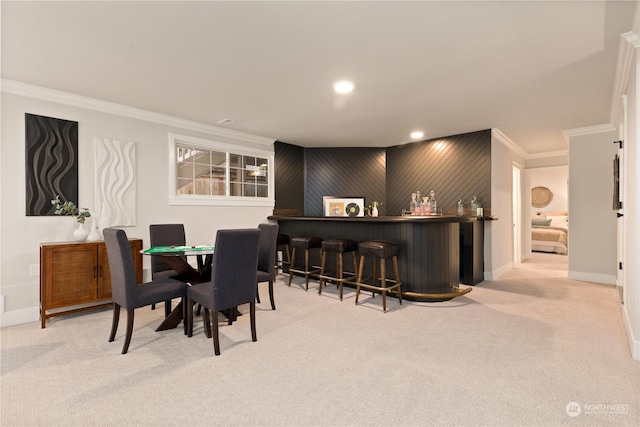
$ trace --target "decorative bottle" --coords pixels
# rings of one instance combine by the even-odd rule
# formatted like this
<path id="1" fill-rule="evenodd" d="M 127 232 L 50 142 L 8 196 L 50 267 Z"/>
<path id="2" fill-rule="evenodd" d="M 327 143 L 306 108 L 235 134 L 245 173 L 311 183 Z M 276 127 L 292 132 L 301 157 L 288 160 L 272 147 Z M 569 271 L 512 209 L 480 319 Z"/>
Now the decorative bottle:
<path id="1" fill-rule="evenodd" d="M 431 210 L 430 204 L 429 197 L 424 197 L 423 200 L 423 204 L 422 213 L 425 215 L 429 215 L 432 213 Z"/>
<path id="2" fill-rule="evenodd" d="M 459 216 L 463 216 L 464 214 L 464 204 L 462 199 L 461 198 L 457 204 L 457 215 Z"/>
<path id="3" fill-rule="evenodd" d="M 412 193 L 411 195 L 410 210 L 412 216 L 415 212 L 416 208 L 416 193 Z"/>
<path id="4" fill-rule="evenodd" d="M 477 215 L 477 211 L 479 206 L 479 203 L 477 199 L 477 196 L 473 196 L 470 207 L 471 209 L 471 215 Z"/>
<path id="5" fill-rule="evenodd" d="M 430 199 L 431 213 L 435 215 L 436 213 L 437 215 L 437 202 L 435 198 L 435 194 L 434 190 L 431 190 L 430 193 Z"/>
<path id="6" fill-rule="evenodd" d="M 421 203 L 420 190 L 416 191 L 416 204 L 415 208 L 413 212 L 414 215 L 421 215 L 422 211 Z"/>

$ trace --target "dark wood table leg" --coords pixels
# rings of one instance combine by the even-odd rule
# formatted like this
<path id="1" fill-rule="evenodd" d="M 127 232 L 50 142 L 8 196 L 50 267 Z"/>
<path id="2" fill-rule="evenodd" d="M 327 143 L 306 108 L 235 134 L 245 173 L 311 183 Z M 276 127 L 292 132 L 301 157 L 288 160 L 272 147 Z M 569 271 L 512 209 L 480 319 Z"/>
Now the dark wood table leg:
<path id="1" fill-rule="evenodd" d="M 184 320 L 183 307 L 183 302 L 180 302 L 163 321 L 158 327 L 155 332 L 162 331 L 176 328 L 180 323 L 180 322 Z"/>

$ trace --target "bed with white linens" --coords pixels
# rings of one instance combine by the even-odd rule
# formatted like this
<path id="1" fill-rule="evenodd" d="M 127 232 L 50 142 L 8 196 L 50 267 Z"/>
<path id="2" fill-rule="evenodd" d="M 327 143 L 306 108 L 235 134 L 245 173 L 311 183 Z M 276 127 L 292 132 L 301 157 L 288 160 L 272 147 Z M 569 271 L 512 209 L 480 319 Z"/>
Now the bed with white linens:
<path id="1" fill-rule="evenodd" d="M 565 255 L 568 253 L 568 217 L 567 212 L 540 212 L 532 216 L 532 234 L 531 241 L 532 251 L 555 253 Z"/>

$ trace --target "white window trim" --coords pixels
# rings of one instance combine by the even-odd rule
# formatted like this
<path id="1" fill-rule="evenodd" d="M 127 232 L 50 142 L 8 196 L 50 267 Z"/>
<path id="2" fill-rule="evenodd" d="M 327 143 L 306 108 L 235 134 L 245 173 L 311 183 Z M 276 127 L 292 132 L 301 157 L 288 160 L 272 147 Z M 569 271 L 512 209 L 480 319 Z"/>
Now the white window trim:
<path id="1" fill-rule="evenodd" d="M 217 206 L 273 207 L 275 203 L 274 192 L 274 152 L 233 145 L 217 141 L 176 134 L 169 132 L 169 205 Z M 184 143 L 208 150 L 226 151 L 228 157 L 229 153 L 247 156 L 266 158 L 268 162 L 268 197 L 221 196 L 191 195 L 176 194 L 176 176 L 177 172 L 176 153 L 176 147 L 178 143 Z M 229 172 L 229 165 L 227 161 L 227 176 Z M 227 179 L 227 188 L 229 183 Z"/>

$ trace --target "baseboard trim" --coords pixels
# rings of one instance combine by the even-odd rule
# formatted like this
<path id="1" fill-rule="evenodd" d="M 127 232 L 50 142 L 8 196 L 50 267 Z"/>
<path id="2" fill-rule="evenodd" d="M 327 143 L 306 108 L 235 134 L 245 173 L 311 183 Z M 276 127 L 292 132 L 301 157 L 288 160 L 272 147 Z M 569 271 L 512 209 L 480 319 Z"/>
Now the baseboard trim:
<path id="1" fill-rule="evenodd" d="M 640 340 L 634 336 L 633 329 L 631 326 L 631 322 L 625 305 L 621 304 L 622 309 L 623 321 L 626 331 L 632 358 L 636 360 L 640 361 Z"/>
<path id="2" fill-rule="evenodd" d="M 38 307 L 24 309 L 6 312 L 0 315 L 0 327 L 5 327 L 10 326 L 37 321 L 40 319 L 39 311 Z"/>
<path id="3" fill-rule="evenodd" d="M 513 267 L 513 263 L 509 263 L 495 270 L 490 271 L 488 272 L 484 271 L 484 279 L 488 281 L 496 280 L 501 276 L 512 269 Z"/>
<path id="4" fill-rule="evenodd" d="M 582 281 L 592 282 L 611 285 L 616 285 L 616 279 L 615 275 L 608 275 L 591 273 L 571 271 L 568 271 L 568 278 L 575 280 Z"/>

